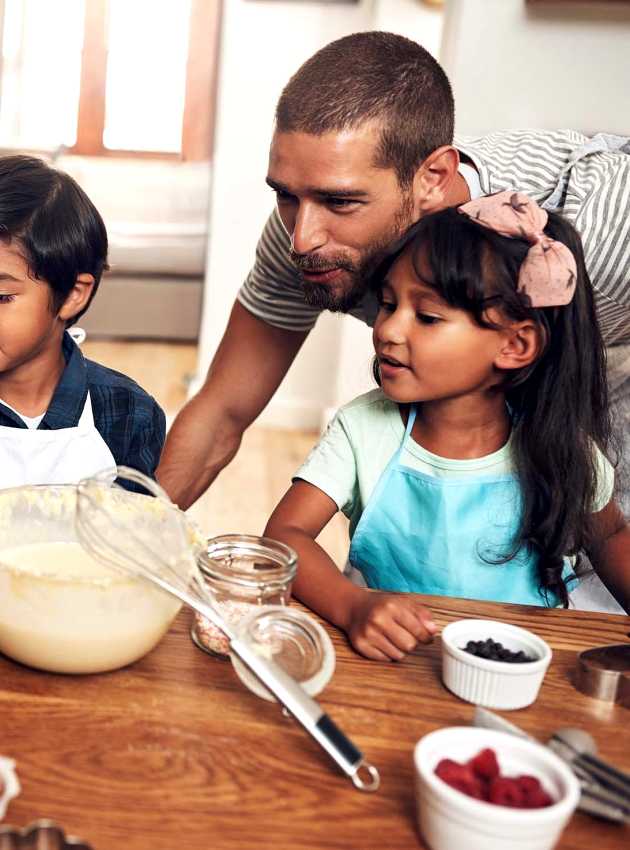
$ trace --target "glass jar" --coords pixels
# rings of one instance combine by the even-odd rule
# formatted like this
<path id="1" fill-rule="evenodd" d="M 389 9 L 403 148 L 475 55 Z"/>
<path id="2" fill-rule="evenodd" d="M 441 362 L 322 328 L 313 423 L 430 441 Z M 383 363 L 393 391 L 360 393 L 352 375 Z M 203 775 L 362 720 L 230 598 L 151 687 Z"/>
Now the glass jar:
<path id="1" fill-rule="evenodd" d="M 292 583 L 297 569 L 297 555 L 294 550 L 282 543 L 269 538 L 243 534 L 228 534 L 208 539 L 206 551 L 198 558 L 198 566 L 207 587 L 211 592 L 216 606 L 226 620 L 235 625 L 256 607 L 264 605 L 287 605 L 290 599 Z M 206 618 L 195 612 L 191 633 L 192 640 L 201 649 L 219 657 L 229 658 L 229 640 L 221 630 Z"/>
<path id="2" fill-rule="evenodd" d="M 301 685 L 307 694 L 314 697 L 327 685 L 333 674 L 335 666 L 335 652 L 330 638 L 322 626 L 310 615 L 300 609 L 272 606 L 250 613 L 239 622 L 238 629 L 239 637 L 246 640 L 258 655 L 272 660 Z M 231 653 L 232 664 L 241 681 L 254 693 L 267 700 L 274 702 L 275 698 L 269 691 L 235 654 Z"/>

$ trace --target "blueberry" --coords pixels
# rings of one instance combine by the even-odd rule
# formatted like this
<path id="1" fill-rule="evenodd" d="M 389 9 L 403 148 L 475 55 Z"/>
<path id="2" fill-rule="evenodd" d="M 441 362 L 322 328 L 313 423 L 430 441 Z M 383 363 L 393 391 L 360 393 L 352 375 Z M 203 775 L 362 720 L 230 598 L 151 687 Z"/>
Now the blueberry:
<path id="1" fill-rule="evenodd" d="M 470 639 L 465 647 L 461 647 L 462 650 L 477 657 L 511 663 L 524 663 L 536 660 L 530 657 L 522 650 L 514 652 L 503 646 L 500 642 L 494 641 L 490 636 L 484 640 L 475 641 Z"/>

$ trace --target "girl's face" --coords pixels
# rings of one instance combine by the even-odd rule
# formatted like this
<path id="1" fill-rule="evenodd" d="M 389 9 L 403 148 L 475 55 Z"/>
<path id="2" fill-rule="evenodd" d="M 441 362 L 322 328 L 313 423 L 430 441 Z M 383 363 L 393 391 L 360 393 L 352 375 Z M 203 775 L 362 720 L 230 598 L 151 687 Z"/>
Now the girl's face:
<path id="1" fill-rule="evenodd" d="M 380 308 L 373 330 L 373 341 L 379 364 L 383 392 L 390 398 L 399 403 L 453 399 L 480 394 L 499 383 L 500 378 L 494 364 L 505 341 L 503 331 L 479 326 L 467 311 L 448 305 L 433 288 L 417 276 L 412 264 L 411 246 L 396 260 L 383 284 L 380 296 Z"/>

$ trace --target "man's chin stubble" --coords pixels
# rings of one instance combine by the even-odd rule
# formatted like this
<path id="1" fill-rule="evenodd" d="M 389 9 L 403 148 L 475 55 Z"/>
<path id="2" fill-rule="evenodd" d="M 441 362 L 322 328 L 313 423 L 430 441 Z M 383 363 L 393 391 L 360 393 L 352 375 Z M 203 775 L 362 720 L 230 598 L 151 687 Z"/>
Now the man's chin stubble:
<path id="1" fill-rule="evenodd" d="M 330 288 L 324 285 L 305 281 L 302 277 L 304 300 L 309 306 L 328 311 L 346 313 L 357 305 L 365 295 L 365 284 L 361 281 L 355 281 L 348 292 L 337 294 Z"/>

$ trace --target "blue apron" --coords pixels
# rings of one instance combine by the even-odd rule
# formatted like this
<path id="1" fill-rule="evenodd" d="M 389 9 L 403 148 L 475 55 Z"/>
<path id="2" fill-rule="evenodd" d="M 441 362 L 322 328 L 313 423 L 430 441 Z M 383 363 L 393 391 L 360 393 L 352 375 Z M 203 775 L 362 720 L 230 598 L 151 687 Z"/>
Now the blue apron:
<path id="1" fill-rule="evenodd" d="M 349 554 L 350 564 L 362 573 L 369 587 L 392 591 L 420 593 L 537 605 L 556 605 L 559 601 L 550 593 L 547 602 L 538 589 L 537 554 L 524 545 L 511 560 L 501 564 L 495 562 L 510 552 L 519 527 L 522 508 L 520 485 L 514 474 L 495 476 L 434 477 L 401 464 L 401 455 L 411 432 L 416 416 L 416 407 L 412 406 L 402 442 L 381 476 L 356 527 Z"/>

